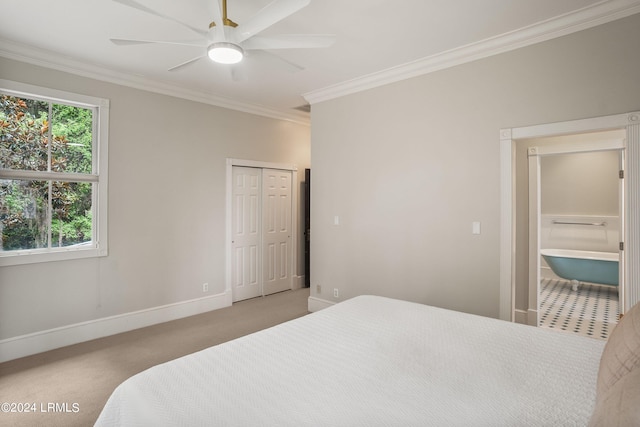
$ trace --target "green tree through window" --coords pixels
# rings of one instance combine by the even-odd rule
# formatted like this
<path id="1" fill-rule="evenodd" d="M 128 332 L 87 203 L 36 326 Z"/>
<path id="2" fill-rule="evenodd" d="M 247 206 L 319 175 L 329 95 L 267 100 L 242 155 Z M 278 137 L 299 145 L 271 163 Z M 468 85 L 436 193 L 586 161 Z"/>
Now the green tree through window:
<path id="1" fill-rule="evenodd" d="M 11 179 L 0 178 L 0 251 L 63 247 L 91 242 L 93 238 L 92 221 L 93 185 L 94 180 L 92 162 L 94 126 L 94 111 L 88 108 L 14 96 L 0 93 L 0 169 L 12 171 Z"/>

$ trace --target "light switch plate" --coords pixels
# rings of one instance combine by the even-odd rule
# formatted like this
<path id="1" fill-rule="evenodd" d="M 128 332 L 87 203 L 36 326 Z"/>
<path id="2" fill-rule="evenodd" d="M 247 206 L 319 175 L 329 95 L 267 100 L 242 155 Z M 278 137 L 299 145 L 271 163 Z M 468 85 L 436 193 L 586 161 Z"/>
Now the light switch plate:
<path id="1" fill-rule="evenodd" d="M 481 223 L 478 221 L 476 221 L 472 223 L 472 234 L 478 235 L 481 234 Z"/>

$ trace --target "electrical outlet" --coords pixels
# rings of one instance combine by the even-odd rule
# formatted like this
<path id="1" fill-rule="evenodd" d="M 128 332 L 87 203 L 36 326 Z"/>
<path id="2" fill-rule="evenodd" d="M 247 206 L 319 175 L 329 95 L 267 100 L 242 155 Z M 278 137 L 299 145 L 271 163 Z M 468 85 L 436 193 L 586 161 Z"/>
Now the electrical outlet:
<path id="1" fill-rule="evenodd" d="M 339 290 L 336 288 L 334 288 L 333 293 L 334 298 L 339 298 Z"/>
<path id="2" fill-rule="evenodd" d="M 316 292 L 317 294 L 321 294 L 322 288 L 321 290 L 321 286 L 322 285 L 318 284 L 316 286 Z"/>
<path id="3" fill-rule="evenodd" d="M 208 292 L 209 290 L 209 285 L 208 283 L 204 283 L 202 286 L 202 291 L 204 292 Z"/>

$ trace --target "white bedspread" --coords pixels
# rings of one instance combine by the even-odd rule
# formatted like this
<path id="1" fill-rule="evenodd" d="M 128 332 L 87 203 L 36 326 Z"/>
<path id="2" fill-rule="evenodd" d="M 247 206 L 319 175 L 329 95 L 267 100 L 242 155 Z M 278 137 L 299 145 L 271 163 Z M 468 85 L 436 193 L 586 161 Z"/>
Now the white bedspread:
<path id="1" fill-rule="evenodd" d="M 153 367 L 127 380 L 114 391 L 97 421 L 97 426 L 488 426 L 583 426 L 587 424 L 594 404 L 597 369 L 604 342 L 593 339 L 380 297 L 361 296 L 278 326 Z"/>

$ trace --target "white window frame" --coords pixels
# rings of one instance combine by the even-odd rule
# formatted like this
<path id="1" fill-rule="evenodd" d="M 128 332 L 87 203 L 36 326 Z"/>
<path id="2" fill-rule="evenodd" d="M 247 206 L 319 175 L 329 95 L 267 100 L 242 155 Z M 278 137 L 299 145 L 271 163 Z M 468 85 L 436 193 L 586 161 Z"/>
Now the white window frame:
<path id="1" fill-rule="evenodd" d="M 19 97 L 23 97 L 50 102 L 69 104 L 93 110 L 95 119 L 92 142 L 92 151 L 93 173 L 89 175 L 81 174 L 60 174 L 56 175 L 63 179 L 67 176 L 70 181 L 78 181 L 78 175 L 82 175 L 82 181 L 93 182 L 92 201 L 92 229 L 93 235 L 90 245 L 74 245 L 67 247 L 44 248 L 6 251 L 0 253 L 0 267 L 6 266 L 108 256 L 108 233 L 107 229 L 108 197 L 108 140 L 109 118 L 109 100 L 100 98 L 0 79 L 0 89 L 3 93 Z M 23 171 L 12 171 L 0 168 L 0 179 L 32 178 L 31 174 Z M 48 180 L 53 178 L 49 176 L 41 179 Z"/>

